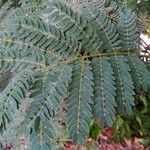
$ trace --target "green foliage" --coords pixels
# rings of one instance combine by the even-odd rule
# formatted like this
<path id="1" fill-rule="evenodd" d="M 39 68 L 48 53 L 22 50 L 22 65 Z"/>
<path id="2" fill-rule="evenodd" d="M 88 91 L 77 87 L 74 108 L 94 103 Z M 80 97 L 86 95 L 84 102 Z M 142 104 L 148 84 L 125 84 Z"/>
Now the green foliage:
<path id="1" fill-rule="evenodd" d="M 17 110 L 19 104 L 22 103 L 23 99 L 24 99 L 27 92 L 30 88 L 31 85 L 32 87 L 33 77 L 31 71 L 24 71 L 19 73 L 12 79 L 12 80 L 6 88 L 1 92 L 0 97 L 0 104 L 1 102 L 0 111 L 0 122 L 1 130 L 2 130 L 6 129 L 6 125 L 8 122 L 12 122 L 14 118 L 13 116 Z"/>
<path id="2" fill-rule="evenodd" d="M 92 122 L 92 126 L 91 124 L 90 129 L 89 137 L 96 140 L 97 141 L 98 140 L 101 129 L 101 127 L 95 123 Z"/>
<path id="3" fill-rule="evenodd" d="M 140 91 L 140 85 L 142 85 L 143 89 L 147 92 L 148 92 L 149 84 L 150 84 L 149 77 L 149 71 L 145 68 L 143 68 L 144 63 L 141 61 L 136 57 L 128 57 L 129 63 L 132 70 L 131 73 L 133 80 L 134 84 L 135 84 L 138 91 Z"/>
<path id="4" fill-rule="evenodd" d="M 131 138 L 134 136 L 135 136 L 140 139 L 140 140 L 145 146 L 149 146 L 149 142 L 148 141 L 150 140 L 149 136 L 150 136 L 149 132 L 150 128 L 150 119 L 149 114 L 150 116 L 149 110 L 150 106 L 149 99 L 149 94 L 142 93 L 138 95 L 136 99 L 136 106 L 135 106 L 133 115 L 131 116 L 123 117 L 125 116 L 118 116 L 115 121 L 113 125 L 114 133 L 112 137 L 113 140 L 117 142 L 119 142 L 125 139 L 126 138 Z"/>
<path id="5" fill-rule="evenodd" d="M 43 149 L 44 150 L 48 150 L 53 148 L 53 144 L 55 143 L 52 143 L 54 136 L 54 131 L 53 131 L 54 129 L 53 128 L 48 121 L 40 121 L 40 120 L 38 117 L 37 120 L 35 120 L 36 125 L 34 125 L 38 127 L 34 129 L 36 130 L 31 132 L 33 133 L 31 133 L 29 141 L 30 141 L 30 148 L 33 149 L 39 150 Z"/>
<path id="6" fill-rule="evenodd" d="M 133 12 L 129 9 L 125 9 L 125 10 L 121 12 L 119 19 L 118 28 L 120 34 L 120 38 L 122 41 L 122 46 L 124 50 L 128 50 L 135 49 L 137 46 L 137 33 L 138 35 L 137 31 L 136 24 L 135 18 L 136 19 L 135 13 Z"/>
<path id="7" fill-rule="evenodd" d="M 4 18 L 5 16 L 6 14 L 7 16 L 8 11 L 11 7 L 12 3 L 13 2 L 10 1 L 6 2 L 3 6 L 1 3 L 0 7 L 1 5 L 0 15 L 0 19 Z"/>
<path id="8" fill-rule="evenodd" d="M 135 93 L 140 90 L 148 92 L 150 87 L 150 74 L 143 62 L 137 57 L 136 47 L 138 40 L 136 17 L 135 13 L 129 8 L 121 7 L 115 2 L 114 4 L 103 1 L 99 2 L 96 0 L 83 3 L 76 9 L 68 4 L 61 0 L 46 0 L 39 7 L 39 3 L 34 2 L 21 3 L 20 7 L 10 11 L 6 18 L 2 20 L 5 28 L 0 35 L 0 73 L 10 70 L 14 73 L 14 77 L 4 89 L 1 93 L 0 102 L 0 126 L 2 135 L 7 131 L 10 124 L 14 122 L 14 117 L 27 97 L 29 103 L 21 122 L 17 132 L 24 134 L 29 141 L 30 148 L 34 150 L 41 149 L 54 149 L 57 144 L 65 141 L 72 140 L 74 144 L 84 144 L 89 135 L 90 129 L 90 123 L 93 118 L 99 120 L 101 128 L 107 125 L 112 126 L 116 114 L 132 114 L 132 108 L 135 104 Z M 62 100 L 65 100 L 66 109 L 65 107 L 66 118 L 60 123 L 65 124 L 64 128 L 68 134 L 67 139 L 58 138 L 57 133 L 59 126 L 54 123 L 57 118 Z M 117 10 L 119 18 L 109 13 Z"/>
<path id="9" fill-rule="evenodd" d="M 94 87 L 94 105 L 93 109 L 95 117 L 99 120 L 102 126 L 103 126 L 106 124 L 111 126 L 113 121 L 113 119 L 115 116 L 115 109 L 113 109 L 117 106 L 115 100 L 115 95 L 116 97 L 115 90 L 116 90 L 115 85 L 115 81 L 113 70 L 111 67 L 110 63 L 108 62 L 108 58 L 104 57 L 102 58 L 94 58 L 93 61 L 93 66 L 94 82 L 95 86 Z"/>
<path id="10" fill-rule="evenodd" d="M 69 7 L 63 3 L 59 1 L 56 0 L 48 3 L 49 9 L 48 7 L 48 12 L 46 11 L 48 14 L 50 10 L 51 12 L 49 18 L 50 23 L 54 24 L 63 31 L 72 36 L 76 38 L 82 45 L 85 50 L 85 51 L 89 52 L 90 51 L 96 51 L 101 48 L 102 43 L 99 39 L 98 35 L 97 35 L 95 30 L 93 30 L 92 25 L 88 23 L 88 22 L 83 16 L 76 12 L 75 12 Z"/>
<path id="11" fill-rule="evenodd" d="M 92 110 L 90 104 L 94 103 L 93 102 L 91 98 L 92 96 L 93 98 L 93 91 L 92 87 L 93 83 L 92 81 L 93 79 L 93 75 L 91 71 L 92 68 L 90 66 L 88 61 L 83 61 L 83 60 L 74 65 L 72 73 L 72 81 L 70 85 L 69 91 L 68 104 L 68 115 L 67 113 L 68 121 L 68 129 L 72 139 L 73 140 L 75 144 L 82 143 L 80 144 L 84 144 L 85 140 L 87 137 L 89 133 L 89 124 L 91 120 L 92 116 Z"/>
<path id="12" fill-rule="evenodd" d="M 126 64 L 127 60 L 124 56 L 120 56 L 116 57 L 113 57 L 112 60 L 112 64 L 115 69 L 114 70 L 115 76 L 117 76 L 116 84 L 117 90 L 116 100 L 117 104 L 118 111 L 122 114 L 131 114 L 132 112 L 132 106 L 134 106 L 134 97 L 135 93 L 134 92 L 134 88 L 131 76 L 129 72 L 131 71 L 127 63 Z"/>
<path id="13" fill-rule="evenodd" d="M 104 1 L 96 1 L 96 0 L 92 3 L 93 2 L 87 3 L 86 2 L 85 7 L 83 7 L 82 12 L 88 20 L 90 20 L 91 25 L 95 26 L 96 31 L 100 39 L 103 43 L 101 47 L 101 49 L 108 50 L 110 51 L 114 49 L 118 49 L 120 48 L 119 45 L 121 41 L 119 40 L 118 39 L 118 34 L 116 30 L 114 22 L 112 21 L 106 12 L 107 12 L 106 8 L 104 6 Z"/>

